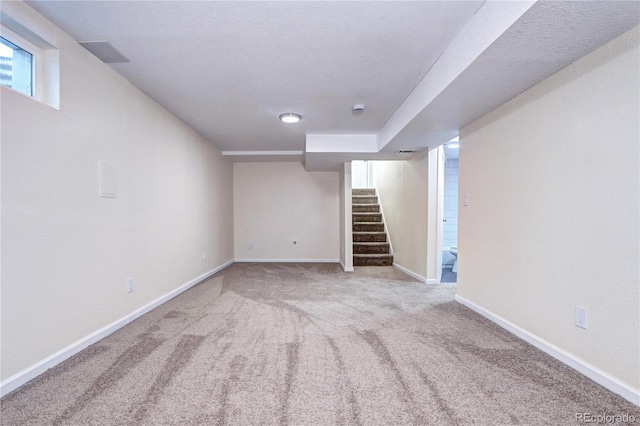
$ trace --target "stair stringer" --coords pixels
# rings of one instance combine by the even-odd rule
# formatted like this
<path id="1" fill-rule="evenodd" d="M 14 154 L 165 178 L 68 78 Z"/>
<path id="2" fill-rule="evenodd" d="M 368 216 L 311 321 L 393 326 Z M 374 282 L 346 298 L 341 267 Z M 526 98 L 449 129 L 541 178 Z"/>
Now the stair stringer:
<path id="1" fill-rule="evenodd" d="M 378 189 L 374 186 L 375 193 L 378 198 L 378 203 L 380 212 L 382 216 L 382 221 L 384 229 L 384 231 L 386 234 L 387 241 L 389 244 L 389 253 L 392 257 L 394 255 L 393 246 L 387 224 L 380 195 Z"/>

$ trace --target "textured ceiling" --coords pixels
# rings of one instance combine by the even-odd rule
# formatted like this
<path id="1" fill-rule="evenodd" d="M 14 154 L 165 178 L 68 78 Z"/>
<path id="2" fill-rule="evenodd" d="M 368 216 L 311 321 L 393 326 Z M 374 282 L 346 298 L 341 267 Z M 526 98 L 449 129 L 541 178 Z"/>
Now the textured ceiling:
<path id="1" fill-rule="evenodd" d="M 170 1 L 130 2 L 101 1 L 28 1 L 30 5 L 80 42 L 107 41 L 131 62 L 111 65 L 136 86 L 223 150 L 304 150 L 305 133 L 375 133 L 380 129 L 481 5 L 483 1 L 411 2 L 258 2 Z M 277 119 L 280 112 L 300 112 L 304 118 L 300 125 L 285 127 Z M 351 109 L 353 103 L 364 103 L 367 108 L 363 114 L 353 115 Z"/>
<path id="2" fill-rule="evenodd" d="M 519 1 L 363 1 L 273 1 L 26 1 L 79 42 L 107 41 L 131 61 L 110 65 L 126 78 L 237 161 L 274 160 L 304 160 L 308 170 L 336 170 L 341 162 L 353 159 L 404 159 L 397 149 L 434 147 L 456 136 L 459 128 L 483 115 L 567 65 L 609 41 L 640 22 L 640 1 L 545 1 L 523 0 Z M 358 148 L 356 143 L 345 145 L 344 135 L 365 134 L 372 137 L 374 147 Z M 285 111 L 303 114 L 303 122 L 293 125 L 278 123 L 277 116 Z M 366 105 L 365 113 L 353 114 L 351 108 L 356 102 Z M 323 143 L 304 144 L 308 134 Z"/>
<path id="3" fill-rule="evenodd" d="M 537 83 L 640 23 L 640 1 L 541 1 L 536 3 L 487 48 L 426 106 L 384 147 L 384 151 L 393 151 L 399 148 L 416 148 L 439 145 L 457 134 L 457 130 L 511 99 Z"/>

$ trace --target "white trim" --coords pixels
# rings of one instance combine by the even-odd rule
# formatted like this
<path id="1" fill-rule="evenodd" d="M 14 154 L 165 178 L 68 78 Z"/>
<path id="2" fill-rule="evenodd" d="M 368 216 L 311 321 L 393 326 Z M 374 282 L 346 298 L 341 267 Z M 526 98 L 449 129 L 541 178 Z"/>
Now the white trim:
<path id="1" fill-rule="evenodd" d="M 426 280 L 426 284 L 442 284 L 439 280 L 435 279 L 431 278 L 433 279 L 428 279 Z"/>
<path id="2" fill-rule="evenodd" d="M 435 253 L 436 259 L 436 279 L 439 284 L 442 280 L 442 275 L 443 261 L 442 250 L 444 234 L 444 190 L 445 170 L 446 158 L 443 147 L 441 144 L 435 153 L 436 157 L 436 183 L 435 194 L 436 202 L 434 207 L 436 210 L 436 249 Z M 432 233 L 428 237 L 433 238 Z M 430 184 L 429 190 L 433 189 Z M 428 178 L 432 178 L 431 174 Z"/>
<path id="3" fill-rule="evenodd" d="M 600 369 L 559 347 L 543 339 L 497 315 L 471 302 L 456 294 L 455 300 L 493 322 L 551 356 L 582 374 L 611 391 L 623 397 L 636 405 L 640 406 L 640 389 L 635 389 Z"/>
<path id="4" fill-rule="evenodd" d="M 354 272 L 354 268 L 346 268 L 346 267 L 342 261 L 341 259 L 339 262 L 339 263 L 341 267 L 344 272 Z"/>
<path id="5" fill-rule="evenodd" d="M 290 156 L 299 156 L 305 153 L 302 151 L 222 151 L 222 156 Z"/>
<path id="6" fill-rule="evenodd" d="M 378 190 L 377 187 L 376 187 L 370 189 L 373 189 L 378 199 L 378 203 L 383 224 L 383 228 L 387 238 L 387 242 L 389 245 L 389 253 L 392 257 L 394 252 L 389 230 L 387 226 L 383 209 L 383 207 L 380 195 Z"/>
<path id="7" fill-rule="evenodd" d="M 234 262 L 241 263 L 340 263 L 339 259 L 288 259 L 250 258 L 236 258 Z"/>
<path id="8" fill-rule="evenodd" d="M 120 319 L 96 331 L 64 348 L 42 360 L 8 378 L 4 381 L 0 383 L 0 397 L 4 396 L 86 348 L 111 334 L 145 314 L 173 298 L 225 268 L 234 263 L 234 259 L 227 262 L 193 279 L 170 292 L 143 306 Z"/>
<path id="9" fill-rule="evenodd" d="M 353 251 L 353 208 L 352 167 L 352 162 L 345 162 L 343 167 L 344 171 L 344 189 L 345 193 L 344 206 L 344 236 L 345 240 L 344 253 L 345 268 L 342 269 L 346 272 L 354 272 Z"/>
<path id="10" fill-rule="evenodd" d="M 428 280 L 424 277 L 411 271 L 406 268 L 401 266 L 394 262 L 392 265 L 393 267 L 410 276 L 423 283 L 428 283 Z"/>

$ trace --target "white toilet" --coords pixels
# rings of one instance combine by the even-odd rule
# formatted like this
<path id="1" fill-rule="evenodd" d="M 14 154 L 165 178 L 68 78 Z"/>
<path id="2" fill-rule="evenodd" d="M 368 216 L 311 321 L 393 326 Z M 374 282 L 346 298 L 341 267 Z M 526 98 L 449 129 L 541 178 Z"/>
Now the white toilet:
<path id="1" fill-rule="evenodd" d="M 455 260 L 452 268 L 452 272 L 457 273 L 457 246 L 452 246 L 449 251 L 455 258 Z"/>

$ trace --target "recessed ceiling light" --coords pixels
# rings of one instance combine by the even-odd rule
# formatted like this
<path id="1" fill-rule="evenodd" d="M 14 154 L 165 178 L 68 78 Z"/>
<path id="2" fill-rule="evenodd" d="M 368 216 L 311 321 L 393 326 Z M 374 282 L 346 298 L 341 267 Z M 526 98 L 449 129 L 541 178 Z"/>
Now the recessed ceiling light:
<path id="1" fill-rule="evenodd" d="M 301 121 L 302 117 L 300 114 L 294 113 L 284 113 L 279 116 L 280 121 L 290 124 L 297 123 Z"/>

